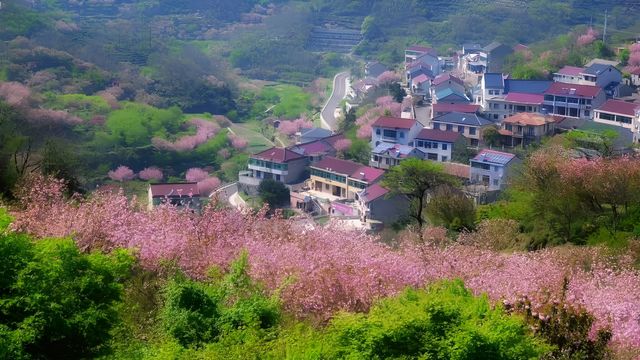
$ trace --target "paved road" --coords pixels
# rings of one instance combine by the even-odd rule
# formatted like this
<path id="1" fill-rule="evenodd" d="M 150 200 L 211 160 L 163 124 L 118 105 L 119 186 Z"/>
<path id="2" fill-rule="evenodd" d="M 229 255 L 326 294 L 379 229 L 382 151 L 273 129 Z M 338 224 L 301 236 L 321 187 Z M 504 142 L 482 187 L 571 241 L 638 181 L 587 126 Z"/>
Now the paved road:
<path id="1" fill-rule="evenodd" d="M 322 126 L 330 130 L 335 130 L 337 127 L 337 122 L 334 114 L 335 110 L 340 104 L 341 100 L 346 97 L 346 82 L 349 76 L 349 72 L 343 72 L 336 75 L 333 82 L 332 94 L 323 108 L 321 112 L 321 118 Z"/>

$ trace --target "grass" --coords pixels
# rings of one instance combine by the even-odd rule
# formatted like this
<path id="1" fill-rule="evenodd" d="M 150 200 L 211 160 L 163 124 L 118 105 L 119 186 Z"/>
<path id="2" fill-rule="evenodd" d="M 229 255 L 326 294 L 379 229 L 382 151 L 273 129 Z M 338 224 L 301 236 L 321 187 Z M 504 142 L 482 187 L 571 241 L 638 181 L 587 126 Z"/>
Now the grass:
<path id="1" fill-rule="evenodd" d="M 247 140 L 249 144 L 248 143 L 247 151 L 250 153 L 256 153 L 267 149 L 275 145 L 268 139 L 264 137 L 260 131 L 260 124 L 257 120 L 245 123 L 234 123 L 231 128 L 236 135 Z"/>
<path id="2" fill-rule="evenodd" d="M 267 86 L 263 87 L 260 96 L 263 102 L 267 102 L 267 109 L 271 105 L 275 105 L 271 110 L 271 112 L 274 116 L 292 119 L 299 117 L 301 114 L 305 113 L 311 109 L 310 101 L 311 99 L 311 95 L 307 93 L 300 87 L 292 85 L 282 85 Z"/>
<path id="3" fill-rule="evenodd" d="M 56 110 L 67 110 L 71 113 L 83 119 L 87 120 L 96 115 L 106 115 L 110 113 L 112 109 L 106 101 L 101 96 L 89 96 L 82 94 L 66 94 L 58 95 L 51 93 L 45 93 L 45 103 L 47 107 Z"/>

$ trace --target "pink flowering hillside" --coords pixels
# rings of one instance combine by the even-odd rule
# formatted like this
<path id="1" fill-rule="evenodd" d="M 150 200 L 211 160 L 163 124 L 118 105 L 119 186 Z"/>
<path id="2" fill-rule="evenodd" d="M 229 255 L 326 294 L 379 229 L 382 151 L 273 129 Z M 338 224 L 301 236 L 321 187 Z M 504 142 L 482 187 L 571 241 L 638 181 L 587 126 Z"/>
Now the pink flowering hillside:
<path id="1" fill-rule="evenodd" d="M 36 179 L 19 193 L 22 209 L 15 213 L 14 229 L 40 236 L 72 236 L 80 248 L 86 251 L 98 249 L 105 251 L 123 247 L 134 250 L 141 264 L 149 269 L 155 269 L 164 260 L 172 260 L 193 278 L 204 278 L 212 265 L 225 270 L 243 249 L 248 252 L 251 276 L 272 291 L 278 291 L 286 310 L 298 316 L 322 320 L 332 317 L 338 310 L 365 311 L 379 298 L 398 293 L 407 286 L 421 286 L 439 279 L 461 278 L 474 293 L 486 293 L 491 300 L 513 302 L 526 295 L 537 308 L 554 301 L 562 301 L 587 310 L 595 316 L 594 330 L 606 327 L 612 327 L 614 345 L 640 348 L 640 274 L 633 266 L 633 261 L 624 256 L 611 257 L 597 248 L 558 248 L 536 252 L 507 254 L 465 245 L 438 246 L 415 242 L 416 234 L 401 239 L 401 246 L 395 249 L 382 245 L 375 237 L 330 227 L 313 229 L 300 227 L 296 221 L 264 217 L 262 212 L 258 214 L 245 214 L 215 206 L 207 207 L 200 216 L 162 206 L 150 212 L 143 210 L 121 193 L 98 192 L 86 200 L 67 201 L 61 196 L 65 186 L 59 181 Z M 437 230 L 432 235 L 424 235 L 427 239 L 443 237 Z"/>

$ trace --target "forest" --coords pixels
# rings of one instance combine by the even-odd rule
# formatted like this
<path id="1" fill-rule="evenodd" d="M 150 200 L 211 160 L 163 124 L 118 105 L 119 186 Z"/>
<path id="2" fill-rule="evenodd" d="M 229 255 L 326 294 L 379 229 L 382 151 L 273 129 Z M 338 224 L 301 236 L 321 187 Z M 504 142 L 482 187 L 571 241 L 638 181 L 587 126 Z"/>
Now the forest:
<path id="1" fill-rule="evenodd" d="M 406 46 L 416 44 L 433 46 L 446 57 L 466 42 L 526 44 L 530 51 L 509 57 L 506 66 L 515 79 L 547 79 L 562 65 L 582 66 L 591 57 L 618 58 L 624 66 L 640 66 L 640 48 L 627 46 L 640 31 L 639 5 L 629 1 L 502 0 L 498 1 L 354 0 L 265 1 L 261 0 L 151 1 L 13 0 L 0 4 L 0 258 L 0 359 L 401 359 L 637 359 L 640 353 L 640 161 L 634 157 L 611 157 L 610 146 L 615 135 L 575 131 L 516 152 L 523 160 L 509 189 L 495 203 L 476 206 L 460 192 L 460 181 L 444 174 L 442 166 L 408 160 L 387 173 L 380 183 L 410 199 L 410 217 L 381 233 L 354 232 L 333 225 L 309 227 L 277 208 L 279 187 L 252 209 L 238 211 L 212 198 L 198 214 L 166 204 L 148 212 L 146 200 L 149 183 L 191 181 L 207 192 L 236 181 L 252 153 L 291 143 L 300 128 L 320 125 L 320 112 L 332 88 L 331 78 L 341 70 L 362 76 L 364 62 L 378 60 L 389 68 L 356 110 L 344 111 L 337 130 L 346 135 L 336 146 L 338 157 L 369 164 L 372 124 L 381 115 L 399 116 L 409 103 L 398 81 Z M 349 53 L 313 51 L 312 34 L 317 27 L 359 30 L 363 40 Z M 605 156 L 598 159 L 576 159 L 575 149 L 587 143 Z M 474 154 L 466 149 L 452 155 L 463 164 Z M 609 42 L 600 41 L 607 10 Z"/>

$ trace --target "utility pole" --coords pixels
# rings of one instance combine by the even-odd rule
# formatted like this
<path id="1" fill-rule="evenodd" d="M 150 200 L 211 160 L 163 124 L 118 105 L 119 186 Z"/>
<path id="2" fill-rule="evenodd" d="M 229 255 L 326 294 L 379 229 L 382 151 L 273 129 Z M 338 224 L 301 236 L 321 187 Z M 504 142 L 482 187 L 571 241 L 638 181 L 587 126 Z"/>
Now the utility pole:
<path id="1" fill-rule="evenodd" d="M 606 43 L 606 38 L 607 26 L 608 10 L 605 10 L 605 17 L 603 33 L 603 38 L 602 40 L 605 45 Z"/>

